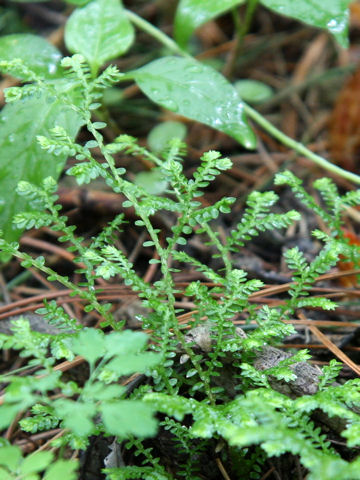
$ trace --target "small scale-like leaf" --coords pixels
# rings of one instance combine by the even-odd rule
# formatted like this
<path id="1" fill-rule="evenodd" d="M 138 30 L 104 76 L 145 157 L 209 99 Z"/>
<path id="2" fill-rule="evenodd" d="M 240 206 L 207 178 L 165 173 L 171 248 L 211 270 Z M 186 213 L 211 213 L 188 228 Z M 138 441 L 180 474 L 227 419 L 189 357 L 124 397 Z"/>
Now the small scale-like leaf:
<path id="1" fill-rule="evenodd" d="M 214 18 L 222 14 L 232 8 L 243 3 L 246 0 L 213 0 L 209 1 L 199 0 L 180 0 L 176 13 L 175 20 L 175 31 L 174 35 L 176 40 L 180 46 L 185 47 L 194 30 L 201 25 Z"/>
<path id="2" fill-rule="evenodd" d="M 60 51 L 42 37 L 30 34 L 13 34 L 0 37 L 0 59 L 10 61 L 16 58 L 21 59 L 25 66 L 37 74 L 45 78 L 50 79 L 56 76 L 62 55 Z"/>
<path id="3" fill-rule="evenodd" d="M 339 44 L 344 47 L 348 47 L 348 34 L 349 12 L 348 6 L 351 0 L 328 0 L 321 2 L 317 2 L 313 0 L 298 0 L 294 1 L 274 0 L 260 0 L 262 4 L 279 14 L 291 17 L 306 23 L 310 25 L 328 30 L 336 39 Z"/>
<path id="4" fill-rule="evenodd" d="M 99 67 L 107 61 L 116 57 L 126 52 L 133 42 L 134 36 L 134 30 L 127 18 L 124 10 L 119 0 L 94 0 L 83 8 L 75 10 L 70 17 L 65 28 L 65 42 L 67 47 L 71 52 L 82 54 L 90 64 L 93 72 L 96 73 Z"/>
<path id="5" fill-rule="evenodd" d="M 185 58 L 169 57 L 164 57 L 150 63 L 139 69 L 128 74 L 134 78 L 143 92 L 153 101 L 168 109 L 191 119 L 204 123 L 233 137 L 247 148 L 254 148 L 256 144 L 256 137 L 247 123 L 244 111 L 244 105 L 235 88 L 217 71 L 196 61 Z"/>

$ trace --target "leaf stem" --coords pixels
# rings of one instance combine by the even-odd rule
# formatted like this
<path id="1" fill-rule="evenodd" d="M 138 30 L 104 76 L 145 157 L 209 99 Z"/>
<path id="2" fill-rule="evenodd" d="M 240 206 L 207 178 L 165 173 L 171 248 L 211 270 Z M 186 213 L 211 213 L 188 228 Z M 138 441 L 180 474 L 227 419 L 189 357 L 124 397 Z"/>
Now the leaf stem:
<path id="1" fill-rule="evenodd" d="M 360 176 L 341 168 L 322 157 L 316 154 L 310 150 L 301 143 L 294 140 L 278 129 L 259 113 L 255 109 L 244 103 L 244 110 L 247 115 L 279 141 L 292 149 L 308 158 L 318 165 L 329 171 L 355 183 L 360 184 Z"/>
<path id="2" fill-rule="evenodd" d="M 244 40 L 250 28 L 254 15 L 259 0 L 248 0 L 247 4 L 244 18 L 240 19 L 239 15 L 239 11 L 236 7 L 232 9 L 232 13 L 234 25 L 236 31 L 235 40 L 235 44 L 234 48 L 230 51 L 230 55 L 223 71 L 224 75 L 228 77 L 232 76 L 236 61 L 244 46 Z"/>
<path id="3" fill-rule="evenodd" d="M 156 39 L 162 44 L 167 47 L 173 52 L 193 60 L 193 57 L 185 51 L 179 47 L 175 41 L 165 34 L 162 31 L 155 27 L 149 22 L 145 20 L 133 12 L 126 9 L 125 11 L 127 16 L 129 20 L 139 28 L 147 33 Z"/>

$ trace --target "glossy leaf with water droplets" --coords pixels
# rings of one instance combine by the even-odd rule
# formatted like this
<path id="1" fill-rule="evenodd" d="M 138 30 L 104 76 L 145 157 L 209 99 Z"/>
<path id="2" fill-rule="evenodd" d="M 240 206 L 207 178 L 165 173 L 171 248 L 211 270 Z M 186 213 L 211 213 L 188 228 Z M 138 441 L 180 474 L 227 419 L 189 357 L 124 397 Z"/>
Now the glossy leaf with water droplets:
<path id="1" fill-rule="evenodd" d="M 149 98 L 163 107 L 193 120 L 201 122 L 225 133 L 232 137 L 247 148 L 252 149 L 256 144 L 256 138 L 254 133 L 248 125 L 244 112 L 244 105 L 236 90 L 222 75 L 212 68 L 204 65 L 199 62 L 185 58 L 171 57 L 164 57 L 148 64 L 137 70 L 131 72 L 127 75 L 133 77 L 141 89 Z"/>
<path id="2" fill-rule="evenodd" d="M 82 54 L 90 64 L 93 72 L 94 73 L 107 61 L 112 59 L 126 52 L 131 45 L 134 39 L 134 30 L 131 24 L 127 18 L 124 10 L 119 0 L 95 0 L 85 6 L 74 11 L 67 22 L 65 29 L 65 42 L 67 47 L 71 52 Z"/>
<path id="3" fill-rule="evenodd" d="M 209 1 L 199 0 L 180 0 L 176 12 L 174 30 L 174 35 L 176 40 L 180 46 L 185 47 L 194 30 L 203 24 L 231 9 L 245 2 L 245 0 L 213 0 Z"/>
<path id="4" fill-rule="evenodd" d="M 41 149 L 36 137 L 40 135 L 48 136 L 50 130 L 56 125 L 64 127 L 71 138 L 75 138 L 81 124 L 80 119 L 74 111 L 62 103 L 61 97 L 70 96 L 75 103 L 77 101 L 71 90 L 59 86 L 59 99 L 52 98 L 45 92 L 39 97 L 35 96 L 8 104 L 3 109 L 0 115 L 0 223 L 4 238 L 9 241 L 13 241 L 19 238 L 21 231 L 13 227 L 12 220 L 15 214 L 29 209 L 26 199 L 18 195 L 16 191 L 17 184 L 21 180 L 40 185 L 43 179 L 49 176 L 58 179 L 66 160 L 66 156 L 62 155 L 55 157 Z"/>
<path id="5" fill-rule="evenodd" d="M 339 44 L 345 48 L 348 46 L 348 41 L 349 5 L 352 0 L 328 0 L 321 2 L 314 2 L 314 0 L 260 0 L 263 5 L 279 14 L 288 16 L 306 23 L 310 25 L 328 30 L 336 39 Z"/>
<path id="6" fill-rule="evenodd" d="M 313 0 L 260 0 L 260 3 L 279 14 L 288 16 L 306 23 L 310 25 L 328 30 L 336 39 L 341 46 L 347 47 L 348 43 L 348 30 L 349 14 L 348 7 L 352 0 L 327 0 L 321 3 Z M 244 2 L 243 0 L 213 0 L 209 1 L 199 0 L 180 0 L 176 13 L 175 20 L 175 40 L 184 48 L 193 32 L 199 26 Z"/>
<path id="7" fill-rule="evenodd" d="M 42 37 L 30 34 L 13 34 L 0 37 L 0 59 L 10 61 L 16 58 L 21 59 L 25 66 L 37 74 L 47 79 L 51 79 L 57 76 L 58 70 L 62 56 L 61 52 L 55 47 Z M 28 79 L 19 77 L 24 80 Z"/>

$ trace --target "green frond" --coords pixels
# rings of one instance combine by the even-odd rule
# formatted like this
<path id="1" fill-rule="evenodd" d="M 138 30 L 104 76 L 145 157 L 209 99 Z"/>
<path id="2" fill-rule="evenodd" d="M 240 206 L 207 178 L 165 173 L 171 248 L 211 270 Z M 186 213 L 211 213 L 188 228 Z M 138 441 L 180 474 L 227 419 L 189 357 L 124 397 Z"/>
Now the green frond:
<path id="1" fill-rule="evenodd" d="M 274 192 L 251 192 L 246 203 L 247 206 L 243 214 L 241 221 L 237 226 L 236 229 L 231 231 L 227 241 L 227 246 L 233 251 L 237 251 L 239 247 L 243 246 L 245 242 L 256 236 L 261 232 L 274 229 L 286 228 L 295 221 L 299 220 L 300 214 L 294 210 L 281 214 L 277 214 L 269 213 L 269 209 L 274 205 L 278 198 Z"/>
<path id="2" fill-rule="evenodd" d="M 178 261 L 192 265 L 196 268 L 196 270 L 202 273 L 212 282 L 217 283 L 224 284 L 224 278 L 216 273 L 216 272 L 196 259 L 192 257 L 186 253 L 181 251 L 177 251 L 173 253 L 173 258 Z"/>
<path id="3" fill-rule="evenodd" d="M 324 390 L 324 389 L 332 384 L 338 376 L 343 366 L 342 363 L 334 359 L 332 359 L 329 363 L 329 365 L 324 366 L 322 369 L 322 375 L 319 379 L 319 383 L 318 387 L 319 391 Z"/>
<path id="4" fill-rule="evenodd" d="M 43 93 L 43 88 L 36 84 L 27 84 L 21 87 L 11 87 L 7 88 L 4 92 L 4 96 L 6 101 L 6 103 L 10 103 L 22 100 L 30 99 L 32 97 L 40 95 Z"/>
<path id="5" fill-rule="evenodd" d="M 13 219 L 13 222 L 16 227 L 22 230 L 26 229 L 27 230 L 34 228 L 39 228 L 53 224 L 53 218 L 51 214 L 45 214 L 38 211 L 33 211 L 31 212 L 27 212 L 16 214 Z"/>
<path id="6" fill-rule="evenodd" d="M 92 89 L 97 90 L 103 90 L 112 86 L 119 82 L 124 75 L 123 73 L 119 72 L 118 68 L 114 65 L 109 65 L 94 81 L 90 84 Z"/>
<path id="7" fill-rule="evenodd" d="M 331 224 L 332 220 L 332 215 L 327 212 L 318 205 L 312 196 L 308 193 L 306 191 L 302 185 L 303 182 L 292 173 L 289 171 L 286 171 L 276 174 L 274 182 L 277 185 L 288 185 L 291 189 L 296 197 L 308 208 L 317 214 L 327 223 Z"/>
<path id="8" fill-rule="evenodd" d="M 40 77 L 26 65 L 24 63 L 20 58 L 15 58 L 11 60 L 0 60 L 0 70 L 2 73 L 10 75 L 17 78 L 20 78 L 25 81 L 30 82 L 34 81 L 38 81 L 42 82 L 42 77 Z"/>
<path id="9" fill-rule="evenodd" d="M 360 205 L 360 190 L 355 190 L 357 191 L 350 191 L 348 192 L 344 195 L 341 198 L 342 203 L 347 206 L 355 206 Z"/>

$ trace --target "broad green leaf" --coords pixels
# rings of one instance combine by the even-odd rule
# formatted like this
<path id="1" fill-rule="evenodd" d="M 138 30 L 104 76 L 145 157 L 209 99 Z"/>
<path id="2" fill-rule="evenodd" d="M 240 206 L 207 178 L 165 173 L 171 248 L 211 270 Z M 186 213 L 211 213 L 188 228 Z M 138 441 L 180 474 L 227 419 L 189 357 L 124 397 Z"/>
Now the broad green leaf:
<path id="1" fill-rule="evenodd" d="M 96 406 L 91 403 L 78 402 L 66 399 L 58 399 L 53 403 L 57 417 L 63 418 L 63 424 L 65 428 L 69 428 L 74 434 L 81 436 L 88 436 L 94 431 L 94 423 L 92 419 L 96 413 Z"/>
<path id="2" fill-rule="evenodd" d="M 154 409 L 149 405 L 141 401 L 133 400 L 123 400 L 121 401 L 104 403 L 99 407 L 105 427 L 108 433 L 116 435 L 122 438 L 132 435 L 143 437 L 148 437 L 156 434 L 157 427 L 157 423 L 153 416 Z"/>
<path id="3" fill-rule="evenodd" d="M 83 6 L 89 3 L 91 1 L 89 0 L 66 0 L 66 2 L 77 6 Z"/>
<path id="4" fill-rule="evenodd" d="M 17 404 L 6 404 L 1 406 L 0 407 L 0 429 L 2 430 L 10 425 L 14 418 L 15 418 L 16 414 L 18 414 L 21 409 Z M 2 449 L 3 447 L 0 448 L 0 453 L 2 453 Z M 1 463 L 1 456 L 0 458 L 0 465 Z"/>
<path id="5" fill-rule="evenodd" d="M 106 353 L 108 357 L 115 355 L 126 355 L 131 353 L 139 352 L 144 349 L 148 340 L 148 336 L 142 332 L 134 332 L 130 330 L 125 330 L 121 332 L 113 332 L 105 336 L 104 340 Z"/>
<path id="6" fill-rule="evenodd" d="M 142 352 L 144 353 L 134 354 L 129 353 L 126 355 L 120 355 L 116 357 L 107 364 L 105 368 L 107 370 L 109 370 L 119 375 L 127 375 L 136 372 L 144 372 L 158 364 L 160 359 L 158 354 L 151 352 Z"/>
<path id="7" fill-rule="evenodd" d="M 96 401 L 103 400 L 111 400 L 115 398 L 121 398 L 126 392 L 126 388 L 123 386 L 115 384 L 103 386 L 105 385 L 101 382 L 95 382 L 93 383 L 87 382 L 84 387 L 83 392 L 83 398 L 87 401 L 88 399 Z M 131 373 L 135 372 L 133 369 Z"/>
<path id="8" fill-rule="evenodd" d="M 60 51 L 43 38 L 32 34 L 14 34 L 0 37 L 0 60 L 5 60 L 9 61 L 17 58 L 21 59 L 25 66 L 26 66 L 37 74 L 45 78 L 50 79 L 56 76 L 62 55 Z"/>
<path id="9" fill-rule="evenodd" d="M 71 137 L 75 137 L 81 125 L 81 121 L 74 111 L 68 107 L 59 99 L 50 98 L 48 94 L 44 93 L 39 97 L 32 97 L 7 104 L 3 109 L 0 115 L 0 224 L 4 238 L 8 241 L 13 241 L 19 238 L 21 231 L 14 228 L 12 224 L 13 216 L 17 213 L 27 210 L 26 199 L 16 193 L 17 184 L 21 179 L 40 186 L 43 179 L 49 176 L 58 178 L 67 159 L 62 155 L 55 157 L 41 149 L 36 139 L 38 135 L 47 136 L 52 128 L 57 125 L 64 127 Z M 72 96 L 75 102 L 75 93 L 60 82 L 58 89 L 63 96 Z"/>
<path id="10" fill-rule="evenodd" d="M 174 33 L 175 38 L 179 45 L 183 47 L 186 47 L 188 41 L 194 30 L 201 25 L 218 16 L 230 9 L 245 2 L 245 0 L 213 0 L 209 1 L 199 0 L 180 0 L 177 9 L 175 18 Z"/>
<path id="11" fill-rule="evenodd" d="M 83 8 L 75 10 L 70 17 L 65 28 L 65 42 L 68 49 L 74 53 L 79 53 L 84 56 L 91 66 L 92 71 L 95 75 L 101 65 L 107 61 L 116 57 L 126 52 L 131 45 L 134 39 L 134 30 L 127 18 L 124 10 L 119 0 L 94 0 Z"/>
<path id="12" fill-rule="evenodd" d="M 59 459 L 52 465 L 48 468 L 43 479 L 44 480 L 57 480 L 61 479 L 72 480 L 76 480 L 78 476 L 75 471 L 79 465 L 74 461 Z"/>
<path id="13" fill-rule="evenodd" d="M 201 122 L 225 133 L 234 138 L 247 148 L 254 148 L 256 144 L 256 137 L 247 123 L 243 109 L 243 103 L 236 90 L 223 76 L 212 68 L 190 59 L 173 57 L 162 57 L 135 71 L 131 71 L 128 75 L 134 78 L 141 89 L 150 99 L 164 107 L 188 118 Z"/>
<path id="14" fill-rule="evenodd" d="M 262 82 L 250 79 L 245 79 L 243 80 L 239 80 L 233 84 L 235 88 L 238 92 L 241 98 L 246 102 L 255 104 L 263 102 L 267 100 L 272 97 L 273 93 L 272 88 Z"/>
<path id="15" fill-rule="evenodd" d="M 84 329 L 75 337 L 71 339 L 71 343 L 73 351 L 77 354 L 83 356 L 91 365 L 105 353 L 105 344 L 104 335 L 102 331 L 93 328 L 91 329 Z"/>
<path id="16" fill-rule="evenodd" d="M 24 475 L 43 471 L 52 461 L 54 456 L 52 452 L 42 451 L 44 452 L 40 451 L 26 457 L 23 461 L 21 465 L 20 471 Z"/>
<path id="17" fill-rule="evenodd" d="M 4 468 L 0 467 L 0 478 L 3 480 L 13 480 L 13 475 L 6 470 Z"/>
<path id="18" fill-rule="evenodd" d="M 352 0 L 327 0 L 323 1 L 305 0 L 260 0 L 262 4 L 279 14 L 288 16 L 304 22 L 310 25 L 328 30 L 336 39 L 340 45 L 346 48 L 348 45 L 348 31 L 349 13 L 348 6 Z"/>
<path id="19" fill-rule="evenodd" d="M 8 467 L 9 470 L 16 470 L 16 468 L 20 462 L 22 458 L 21 450 L 18 447 L 14 446 L 2 446 L 0 449 L 0 465 Z"/>
<path id="20" fill-rule="evenodd" d="M 168 143 L 171 139 L 176 138 L 182 140 L 185 138 L 187 131 L 185 124 L 181 122 L 173 121 L 168 121 L 160 123 L 153 128 L 148 135 L 147 140 L 149 146 L 152 151 L 157 152 L 162 152 L 168 145 Z"/>

